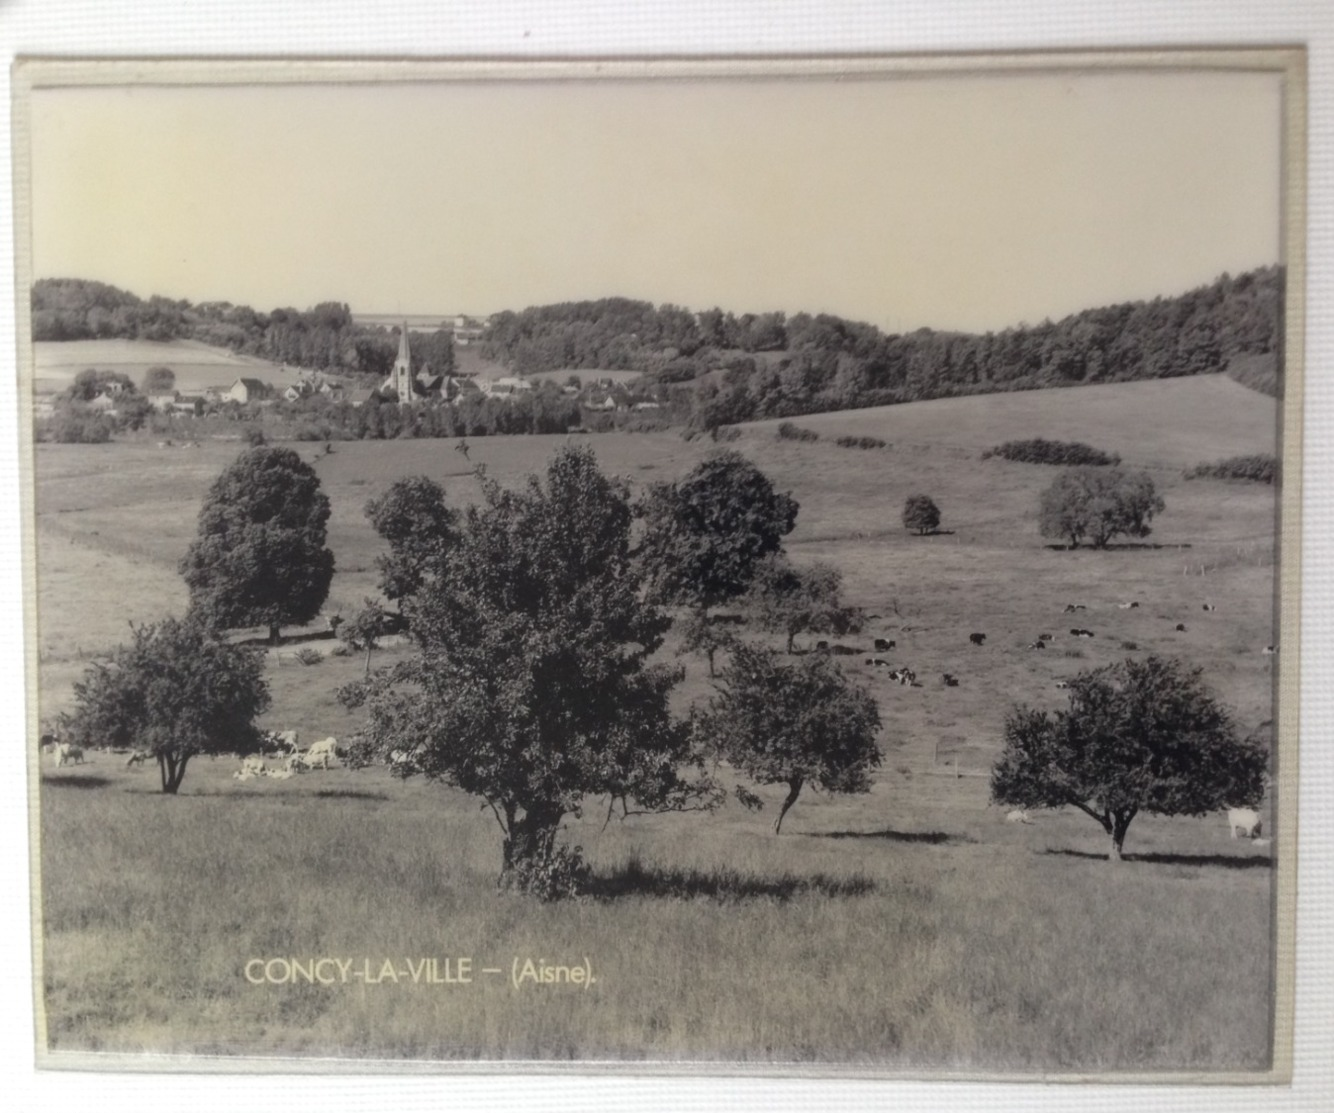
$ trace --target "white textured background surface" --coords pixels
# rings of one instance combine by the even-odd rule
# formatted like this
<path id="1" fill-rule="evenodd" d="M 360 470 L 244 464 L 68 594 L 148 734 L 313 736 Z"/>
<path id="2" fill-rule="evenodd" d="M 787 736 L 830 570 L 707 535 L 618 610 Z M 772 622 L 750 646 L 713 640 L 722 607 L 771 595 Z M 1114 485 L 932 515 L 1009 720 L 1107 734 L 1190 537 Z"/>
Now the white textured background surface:
<path id="1" fill-rule="evenodd" d="M 0 377 L 0 624 L 8 632 L 0 681 L 0 919 L 0 1093 L 6 1107 L 25 1110 L 322 1109 L 371 1111 L 440 1108 L 637 1110 L 648 1108 L 798 1110 L 826 1108 L 983 1111 L 1103 1110 L 1334 1110 L 1334 640 L 1329 631 L 1334 612 L 1334 368 L 1334 4 L 1327 0 L 971 0 L 737 0 L 679 3 L 359 0 L 0 0 L 0 55 L 152 55 L 375 56 L 812 53 L 1305 43 L 1310 49 L 1309 160 L 1301 776 L 1296 1073 L 1292 1087 L 1098 1087 L 610 1077 L 228 1078 L 50 1073 L 33 1071 L 22 677 L 13 277 L 10 265 L 0 266 L 0 346 L 8 371 Z M 7 112 L 0 151 L 4 218 L 0 225 L 0 257 L 14 258 Z"/>

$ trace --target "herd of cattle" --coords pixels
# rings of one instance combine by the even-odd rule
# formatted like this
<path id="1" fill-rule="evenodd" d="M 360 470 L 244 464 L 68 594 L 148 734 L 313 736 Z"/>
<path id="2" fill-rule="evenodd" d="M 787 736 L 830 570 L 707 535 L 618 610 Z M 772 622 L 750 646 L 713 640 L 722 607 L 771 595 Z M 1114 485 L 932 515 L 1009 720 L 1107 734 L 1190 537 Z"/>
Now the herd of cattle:
<path id="1" fill-rule="evenodd" d="M 334 736 L 323 738 L 304 749 L 300 747 L 298 730 L 264 731 L 259 754 L 244 757 L 232 777 L 240 782 L 262 777 L 285 779 L 316 769 L 327 770 L 344 757 Z M 53 730 L 40 736 L 41 752 L 53 756 L 56 767 L 81 764 L 87 760 L 83 747 L 60 739 Z M 1261 842 L 1261 816 L 1251 808 L 1230 808 L 1227 813 L 1229 834 L 1234 838 L 1239 834 Z M 891 662 L 880 656 L 865 657 L 867 666 L 888 670 L 887 678 L 904 686 L 921 687 L 915 672 L 906 666 L 891 669 Z M 144 750 L 112 749 L 111 754 L 125 757 L 125 767 L 132 768 L 147 763 L 152 756 Z M 864 651 L 848 646 L 819 641 L 815 651 L 849 657 Z M 415 763 L 407 752 L 395 750 L 389 761 L 390 768 L 400 773 L 415 768 Z M 872 645 L 876 655 L 896 650 L 896 640 L 876 636 Z M 1055 641 L 1051 633 L 1042 633 L 1025 647 L 1030 650 L 1044 650 Z M 1006 821 L 1027 824 L 1034 822 L 1024 809 L 1007 812 Z M 969 643 L 975 647 L 985 646 L 987 634 L 975 631 L 969 634 Z M 960 678 L 951 673 L 943 673 L 940 680 L 945 687 L 958 687 Z M 1092 638 L 1096 636 L 1089 628 L 1070 628 L 1071 637 Z M 1088 610 L 1085 603 L 1065 604 L 1064 614 Z M 1139 601 L 1117 603 L 1118 610 L 1138 609 Z M 1262 654 L 1275 655 L 1277 646 L 1264 646 Z M 1069 688 L 1068 680 L 1055 680 L 1057 689 Z M 1204 603 L 1204 611 L 1216 611 L 1215 604 Z M 1174 627 L 1180 633 L 1187 629 L 1183 622 Z"/>

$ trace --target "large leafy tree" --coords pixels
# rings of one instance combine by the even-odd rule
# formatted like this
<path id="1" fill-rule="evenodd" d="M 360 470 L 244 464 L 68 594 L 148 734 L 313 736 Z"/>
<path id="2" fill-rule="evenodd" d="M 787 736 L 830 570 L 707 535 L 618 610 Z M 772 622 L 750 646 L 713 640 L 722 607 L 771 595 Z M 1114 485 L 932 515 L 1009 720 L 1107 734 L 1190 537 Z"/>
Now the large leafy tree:
<path id="1" fill-rule="evenodd" d="M 1070 681 L 1069 709 L 1050 713 L 1017 705 L 1005 720 L 1003 751 L 991 774 L 991 793 L 997 803 L 1032 808 L 1076 807 L 1098 822 L 1110 837 L 1109 859 L 1119 860 L 1128 826 L 1140 811 L 1163 815 L 1201 815 L 1225 806 L 1255 806 L 1263 796 L 1267 754 L 1259 741 L 1238 739 L 1232 720 L 1204 689 L 1200 671 L 1171 658 L 1147 657 L 1081 673 Z"/>
<path id="2" fill-rule="evenodd" d="M 570 448 L 557 453 L 542 479 L 532 475 L 520 490 L 505 490 L 482 475 L 482 500 L 463 514 L 448 561 L 403 604 L 419 653 L 343 693 L 350 705 L 365 703 L 369 715 L 356 748 L 356 760 L 380 760 L 399 750 L 411 756 L 396 763 L 478 796 L 491 807 L 503 832 L 502 882 L 535 891 L 568 852 L 555 844 L 560 826 L 591 795 L 633 800 L 646 811 L 706 807 L 713 791 L 686 725 L 672 716 L 667 701 L 681 671 L 649 663 L 671 620 L 643 598 L 643 571 L 630 555 L 631 506 L 624 485 L 601 474 L 591 450 Z"/>
<path id="3" fill-rule="evenodd" d="M 308 622 L 316 617 L 327 596 L 334 570 L 334 555 L 326 546 L 326 527 L 331 508 L 315 471 L 289 449 L 261 445 L 245 452 L 212 484 L 199 515 L 198 534 L 180 565 L 190 592 L 192 611 L 211 626 L 225 629 L 246 626 L 268 626 L 271 643 L 277 643 L 281 626 Z"/>
<path id="4" fill-rule="evenodd" d="M 782 549 L 782 540 L 794 527 L 799 505 L 789 495 L 775 491 L 769 478 L 737 451 L 725 450 L 709 457 L 677 483 L 653 485 L 640 505 L 646 526 L 640 552 L 658 599 L 702 611 L 744 594 L 751 582 L 758 562 Z"/>
<path id="5" fill-rule="evenodd" d="M 176 794 L 190 758 L 199 754 L 254 751 L 260 740 L 253 720 L 269 706 L 269 692 L 263 676 L 262 655 L 254 649 L 232 645 L 198 622 L 166 619 L 157 624 L 134 628 L 132 641 L 115 649 L 108 661 L 94 664 L 74 686 L 75 709 L 62 726 L 67 737 L 85 744 L 135 747 L 149 752 L 158 763 L 163 793 Z"/>
<path id="6" fill-rule="evenodd" d="M 775 822 L 775 834 L 806 784 L 831 793 L 869 792 L 872 771 L 883 761 L 875 739 L 881 725 L 877 704 L 870 694 L 850 681 L 828 657 L 812 655 L 793 665 L 783 664 L 775 652 L 738 642 L 719 680 L 719 691 L 697 718 L 697 730 L 737 769 L 760 784 L 785 784 L 789 790 Z"/>
<path id="7" fill-rule="evenodd" d="M 845 634 L 860 630 L 863 620 L 861 611 L 844 603 L 841 596 L 842 575 L 836 567 L 822 562 L 803 568 L 795 567 L 783 556 L 777 554 L 760 563 L 745 599 L 745 609 L 761 629 L 786 635 L 786 653 L 794 653 L 795 636 L 804 633 Z"/>
<path id="8" fill-rule="evenodd" d="M 1040 505 L 1040 530 L 1043 537 L 1068 538 L 1072 549 L 1086 538 L 1096 548 L 1105 548 L 1112 538 L 1122 534 L 1140 539 L 1151 532 L 1149 522 L 1166 507 L 1148 474 L 1103 467 L 1076 467 L 1064 471 L 1042 495 Z"/>
<path id="9" fill-rule="evenodd" d="M 389 544 L 389 551 L 376 559 L 381 574 L 380 589 L 389 600 L 400 600 L 415 595 L 424 583 L 435 578 L 443 568 L 443 562 L 456 536 L 457 514 L 446 505 L 444 488 L 424 475 L 397 480 L 382 496 L 370 500 L 366 506 L 366 515 L 377 532 Z"/>

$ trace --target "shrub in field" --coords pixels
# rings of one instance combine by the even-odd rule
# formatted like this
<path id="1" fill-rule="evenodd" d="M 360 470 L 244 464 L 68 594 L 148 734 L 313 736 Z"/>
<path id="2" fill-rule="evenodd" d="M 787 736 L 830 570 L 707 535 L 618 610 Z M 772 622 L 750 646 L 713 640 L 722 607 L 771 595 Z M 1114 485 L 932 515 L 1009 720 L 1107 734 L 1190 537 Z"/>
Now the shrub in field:
<path id="1" fill-rule="evenodd" d="M 176 794 L 192 756 L 225 752 L 252 753 L 260 743 L 254 719 L 270 705 L 261 652 L 229 644 L 199 622 L 167 619 L 159 623 L 133 628 L 133 641 L 114 650 L 108 662 L 94 664 L 74 686 L 74 712 L 64 721 L 62 733 L 83 744 L 143 749 L 158 761 L 163 793 Z"/>
<path id="2" fill-rule="evenodd" d="M 277 644 L 281 625 L 307 623 L 316 617 L 326 598 L 334 570 L 334 554 L 325 544 L 330 505 L 315 471 L 290 449 L 265 446 L 247 450 L 213 482 L 200 512 L 198 534 L 179 566 L 190 590 L 191 610 L 206 623 L 222 629 L 260 625 L 268 626 L 271 644 Z"/>
<path id="3" fill-rule="evenodd" d="M 854 448 L 867 450 L 883 448 L 887 447 L 887 442 L 880 438 L 869 436 L 859 436 L 843 435 L 836 438 L 836 444 L 842 447 Z"/>
<path id="4" fill-rule="evenodd" d="M 364 607 L 350 619 L 339 623 L 336 632 L 337 639 L 350 651 L 365 650 L 365 676 L 369 677 L 372 652 L 376 647 L 379 640 L 391 631 L 390 616 L 373 600 L 366 598 Z"/>
<path id="5" fill-rule="evenodd" d="M 881 723 L 876 702 L 867 691 L 851 683 L 829 657 L 813 654 L 795 665 L 783 665 L 774 652 L 740 642 L 722 673 L 719 691 L 695 720 L 698 734 L 716 748 L 720 757 L 760 784 L 786 784 L 789 790 L 775 822 L 775 834 L 806 784 L 830 793 L 858 793 L 870 791 L 871 771 L 882 763 L 876 739 Z"/>
<path id="6" fill-rule="evenodd" d="M 1121 534 L 1141 539 L 1152 531 L 1148 524 L 1165 506 L 1148 473 L 1089 467 L 1071 469 L 1062 473 L 1042 495 L 1040 505 L 1040 530 L 1043 537 L 1068 539 L 1074 549 L 1087 537 L 1095 548 L 1105 548 L 1111 539 Z"/>
<path id="7" fill-rule="evenodd" d="M 806 568 L 796 568 L 783 556 L 775 554 L 760 564 L 744 601 L 745 608 L 760 629 L 786 635 L 786 653 L 793 654 L 795 635 L 808 632 L 841 635 L 859 630 L 864 620 L 861 610 L 844 604 L 841 597 L 841 572 L 831 565 L 822 562 Z"/>
<path id="8" fill-rule="evenodd" d="M 1277 480 L 1279 468 L 1277 458 L 1271 454 L 1257 454 L 1229 458 L 1210 464 L 1202 463 L 1186 470 L 1183 477 L 1187 479 L 1206 478 L 1237 479 L 1272 484 Z"/>
<path id="9" fill-rule="evenodd" d="M 913 530 L 922 535 L 935 531 L 941 522 L 941 511 L 929 496 L 919 494 L 908 497 L 901 517 L 905 529 Z"/>
<path id="10" fill-rule="evenodd" d="M 671 620 L 644 597 L 644 567 L 630 556 L 632 509 L 625 485 L 602 474 L 590 449 L 569 447 L 556 454 L 542 479 L 533 475 L 519 490 L 505 490 L 479 473 L 483 497 L 462 515 L 448 561 L 403 604 L 419 651 L 416 655 L 339 693 L 348 706 L 366 705 L 367 719 L 351 759 L 356 762 L 385 761 L 398 749 L 414 754 L 414 770 L 483 798 L 503 831 L 501 882 L 546 893 L 540 878 L 562 877 L 577 864 L 555 846 L 561 822 L 591 795 L 633 800 L 641 810 L 666 811 L 708 807 L 717 794 L 686 724 L 673 717 L 668 702 L 681 670 L 650 663 Z"/>
<path id="11" fill-rule="evenodd" d="M 775 491 L 769 478 L 736 450 L 722 450 L 706 459 L 678 482 L 653 484 L 636 508 L 646 524 L 640 554 L 655 600 L 684 605 L 703 611 L 746 592 L 760 560 L 782 550 L 782 539 L 794 528 L 799 504 L 789 496 Z"/>
<path id="12" fill-rule="evenodd" d="M 1050 713 L 1016 705 L 1005 719 L 1003 751 L 991 773 L 991 796 L 997 804 L 1030 808 L 1074 806 L 1098 822 L 1110 837 L 1109 860 L 1119 860 L 1128 826 L 1140 811 L 1167 816 L 1201 815 L 1227 806 L 1257 806 L 1263 795 L 1267 754 L 1259 743 L 1238 739 L 1232 720 L 1213 700 L 1200 680 L 1201 672 L 1173 659 L 1154 656 L 1081 673 L 1069 681 L 1069 710 Z"/>
<path id="13" fill-rule="evenodd" d="M 790 422 L 781 422 L 777 428 L 776 435 L 779 439 L 806 442 L 814 442 L 819 440 L 819 435 L 816 431 L 798 426 Z"/>
<path id="14" fill-rule="evenodd" d="M 1010 441 L 982 453 L 983 460 L 996 455 L 1011 461 L 1055 465 L 1096 466 L 1116 466 L 1122 461 L 1119 455 L 1107 453 L 1080 442 L 1065 442 L 1036 438 L 1028 440 Z"/>
<path id="15" fill-rule="evenodd" d="M 722 443 L 728 443 L 733 442 L 739 439 L 741 435 L 741 431 L 738 427 L 730 425 L 715 426 L 712 431 L 712 439 L 717 442 Z"/>
<path id="16" fill-rule="evenodd" d="M 308 646 L 300 648 L 294 655 L 295 660 L 304 666 L 312 666 L 318 664 L 324 659 L 324 655 L 318 650 Z"/>
<path id="17" fill-rule="evenodd" d="M 62 407 L 51 417 L 38 425 L 38 440 L 49 440 L 59 443 L 80 443 L 85 444 L 106 443 L 110 441 L 114 425 L 111 420 L 104 415 L 69 407 Z"/>

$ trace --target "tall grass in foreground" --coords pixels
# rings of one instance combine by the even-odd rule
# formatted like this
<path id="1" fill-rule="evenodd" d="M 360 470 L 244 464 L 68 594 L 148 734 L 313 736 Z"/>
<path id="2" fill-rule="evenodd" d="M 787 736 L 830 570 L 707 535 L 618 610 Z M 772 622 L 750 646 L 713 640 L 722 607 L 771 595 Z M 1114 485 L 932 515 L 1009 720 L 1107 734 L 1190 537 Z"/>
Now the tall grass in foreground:
<path id="1" fill-rule="evenodd" d="M 437 787 L 393 781 L 380 771 L 340 772 L 244 790 L 219 763 L 193 770 L 180 798 L 147 794 L 133 774 L 100 769 L 43 785 L 44 981 L 51 1048 L 267 1055 L 848 1061 L 897 1067 L 1080 1070 L 1264 1067 L 1269 1056 L 1269 873 L 1265 861 L 1129 862 L 1118 866 L 1046 846 L 945 832 L 919 836 L 807 826 L 805 834 L 769 836 L 764 820 L 735 813 L 630 820 L 601 831 L 601 815 L 575 829 L 596 871 L 589 898 L 549 906 L 496 890 L 500 832 L 473 800 Z M 241 973 L 248 958 L 326 956 L 363 959 L 467 956 L 507 971 L 514 956 L 560 964 L 591 960 L 597 984 L 511 987 L 507 978 L 460 985 L 251 986 Z"/>

